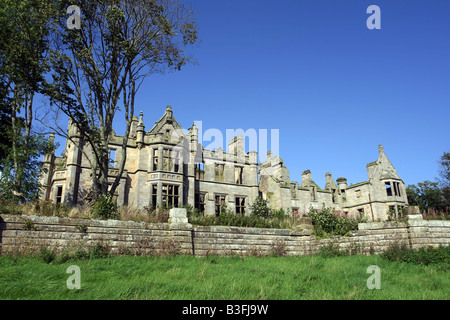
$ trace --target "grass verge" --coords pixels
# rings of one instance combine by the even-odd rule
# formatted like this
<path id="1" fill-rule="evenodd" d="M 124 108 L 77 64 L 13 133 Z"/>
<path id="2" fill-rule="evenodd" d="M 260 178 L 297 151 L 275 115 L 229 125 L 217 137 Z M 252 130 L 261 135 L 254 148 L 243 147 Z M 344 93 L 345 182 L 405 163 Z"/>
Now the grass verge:
<path id="1" fill-rule="evenodd" d="M 103 258 L 94 258 L 45 263 L 38 257 L 26 257 L 0 256 L 0 299 L 80 299 L 85 300 L 108 299 L 128 299 L 197 300 L 222 299 L 233 300 L 248 299 L 252 300 L 347 299 L 449 299 L 448 289 L 450 285 L 449 271 L 434 265 L 424 265 L 391 261 L 377 255 L 369 256 L 342 256 L 326 257 L 319 255 L 289 257 L 209 257 L 201 258 L 189 256 L 118 256 Z M 70 265 L 77 265 L 81 272 L 81 289 L 69 290 L 65 284 L 70 275 L 65 272 Z M 366 285 L 368 277 L 367 268 L 372 265 L 377 265 L 381 271 L 381 289 L 369 290 Z"/>

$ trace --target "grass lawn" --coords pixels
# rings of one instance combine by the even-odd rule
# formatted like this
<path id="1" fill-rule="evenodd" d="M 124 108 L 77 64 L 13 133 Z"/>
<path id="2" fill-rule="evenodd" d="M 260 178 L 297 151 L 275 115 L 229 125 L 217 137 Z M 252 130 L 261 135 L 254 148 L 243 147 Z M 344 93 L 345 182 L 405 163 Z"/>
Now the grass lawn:
<path id="1" fill-rule="evenodd" d="M 43 263 L 36 257 L 22 257 L 0 256 L 0 299 L 81 299 L 85 300 L 108 299 L 209 300 L 221 300 L 262 299 L 266 300 L 337 299 L 449 299 L 450 273 L 447 268 L 441 268 L 435 265 L 424 266 L 410 263 L 392 262 L 375 255 L 371 256 L 342 256 L 326 258 L 318 255 L 290 257 L 218 257 L 198 258 L 190 256 L 169 256 L 163 257 L 141 256 L 118 256 L 99 259 L 88 259 L 74 260 L 63 263 Z M 366 283 L 368 278 L 367 268 L 372 265 L 377 265 L 381 271 L 381 289 L 368 290 Z M 81 289 L 68 290 L 66 283 L 70 275 L 66 271 L 70 265 L 78 265 L 81 273 Z"/>

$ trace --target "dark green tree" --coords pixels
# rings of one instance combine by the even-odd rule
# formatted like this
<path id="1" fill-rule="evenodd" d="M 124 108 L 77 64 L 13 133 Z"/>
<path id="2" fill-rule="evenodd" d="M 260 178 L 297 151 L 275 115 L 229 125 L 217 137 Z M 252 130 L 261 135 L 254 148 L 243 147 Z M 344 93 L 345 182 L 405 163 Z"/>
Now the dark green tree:
<path id="1" fill-rule="evenodd" d="M 49 70 L 47 55 L 49 49 L 50 21 L 57 12 L 52 1 L 38 0 L 1 0 L 0 5 L 0 126 L 1 131 L 0 140 L 2 179 L 2 194 L 13 192 L 28 195 L 37 191 L 29 189 L 38 187 L 35 182 L 28 174 L 36 169 L 36 157 L 44 151 L 41 147 L 42 137 L 33 131 L 32 122 L 34 115 L 34 103 L 36 95 L 44 91 L 45 82 L 45 75 Z"/>
<path id="2" fill-rule="evenodd" d="M 445 201 L 445 205 L 446 207 L 450 206 L 450 152 L 445 152 L 441 157 L 439 163 L 440 168 L 439 171 L 440 178 L 439 181 Z"/>
<path id="3" fill-rule="evenodd" d="M 420 182 L 415 185 L 407 185 L 407 193 L 408 201 L 410 205 L 417 205 L 423 211 L 430 209 L 440 210 L 444 208 L 445 203 L 442 190 L 439 187 L 438 182 L 434 182 L 428 180 Z"/>

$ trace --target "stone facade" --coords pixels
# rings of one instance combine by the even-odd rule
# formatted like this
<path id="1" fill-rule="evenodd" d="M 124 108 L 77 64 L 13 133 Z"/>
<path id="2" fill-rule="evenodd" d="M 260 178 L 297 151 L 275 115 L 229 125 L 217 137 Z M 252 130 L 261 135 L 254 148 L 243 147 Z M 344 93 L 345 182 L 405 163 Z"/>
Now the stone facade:
<path id="1" fill-rule="evenodd" d="M 250 206 L 258 195 L 262 195 L 272 207 L 293 215 L 307 212 L 311 206 L 315 208 L 332 207 L 350 216 L 364 215 L 371 220 L 386 220 L 389 212 L 397 216 L 401 214 L 402 209 L 408 205 L 405 186 L 384 152 L 383 147 L 379 145 L 379 158 L 374 162 L 367 164 L 368 180 L 363 182 L 348 186 L 345 178 L 338 178 L 335 182 L 329 172 L 326 176 L 326 186 L 322 189 L 314 182 L 309 170 L 303 172 L 301 184 L 290 180 L 289 172 L 281 158 L 269 152 L 267 160 L 259 164 L 257 151 L 245 151 L 244 138 L 240 135 L 230 141 L 226 152 L 220 148 L 214 151 L 205 149 L 199 142 L 198 131 L 194 123 L 185 133 L 173 115 L 172 107 L 168 106 L 163 115 L 149 131 L 145 130 L 142 111 L 139 118 L 134 117 L 126 150 L 126 165 L 115 195 L 118 205 L 127 205 L 139 208 L 178 207 L 188 204 L 210 215 L 218 214 L 226 208 L 238 214 L 250 214 Z M 90 162 L 92 155 L 89 144 L 82 142 L 75 126 L 69 124 L 68 132 L 71 139 L 67 141 L 63 157 L 57 157 L 53 154 L 45 154 L 41 184 L 45 187 L 40 199 L 70 204 L 83 204 L 88 197 L 92 183 Z M 124 155 L 122 148 L 124 138 L 113 133 L 109 144 L 111 165 L 108 178 L 112 182 L 119 172 L 115 165 Z"/>
<path id="2" fill-rule="evenodd" d="M 323 189 L 312 180 L 311 172 L 307 170 L 302 173 L 302 183 L 290 180 L 289 172 L 280 157 L 268 153 L 267 160 L 260 165 L 260 179 L 259 188 L 263 196 L 273 208 L 281 209 L 292 214 L 302 214 L 308 212 L 310 207 L 317 209 L 324 207 L 331 207 L 349 217 L 358 217 L 362 215 L 372 221 L 385 221 L 391 214 L 393 219 L 400 216 L 408 204 L 405 185 L 384 152 L 384 147 L 379 145 L 379 158 L 375 161 L 367 164 L 368 180 L 347 186 L 347 180 L 341 177 L 334 181 L 330 172 L 326 174 L 326 183 Z"/>

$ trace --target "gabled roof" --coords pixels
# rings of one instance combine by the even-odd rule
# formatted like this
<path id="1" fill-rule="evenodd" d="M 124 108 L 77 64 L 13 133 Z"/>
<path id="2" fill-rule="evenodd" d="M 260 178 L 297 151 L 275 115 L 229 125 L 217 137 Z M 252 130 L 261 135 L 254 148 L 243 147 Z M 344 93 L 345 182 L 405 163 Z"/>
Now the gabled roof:
<path id="1" fill-rule="evenodd" d="M 384 149 L 382 145 L 379 145 L 379 155 L 378 159 L 374 162 L 367 164 L 368 174 L 369 172 L 369 178 L 373 177 L 377 177 L 382 180 L 387 179 L 401 179 L 397 173 L 395 168 L 390 161 L 386 155 Z"/>
<path id="2" fill-rule="evenodd" d="M 167 105 L 165 112 L 161 118 L 159 119 L 148 133 L 149 134 L 156 134 L 160 132 L 161 132 L 165 133 L 162 128 L 167 124 L 171 125 L 175 129 L 182 129 L 181 125 L 177 122 L 173 115 L 172 109 L 170 105 L 168 107 Z"/>

